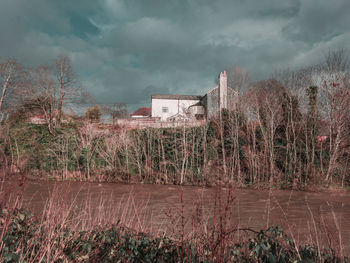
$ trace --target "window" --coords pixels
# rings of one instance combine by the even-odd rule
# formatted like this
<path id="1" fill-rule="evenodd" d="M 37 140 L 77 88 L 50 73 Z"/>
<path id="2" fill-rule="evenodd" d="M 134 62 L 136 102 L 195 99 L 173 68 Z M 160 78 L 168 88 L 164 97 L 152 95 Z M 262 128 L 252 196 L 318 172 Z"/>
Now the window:
<path id="1" fill-rule="evenodd" d="M 168 107 L 162 107 L 162 111 L 163 113 L 167 113 L 168 111 Z"/>

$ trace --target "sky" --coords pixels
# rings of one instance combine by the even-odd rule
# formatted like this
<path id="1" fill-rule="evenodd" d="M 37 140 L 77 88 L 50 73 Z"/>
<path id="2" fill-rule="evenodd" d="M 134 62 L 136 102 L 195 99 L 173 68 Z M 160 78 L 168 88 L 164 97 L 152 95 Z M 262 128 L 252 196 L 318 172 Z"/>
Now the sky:
<path id="1" fill-rule="evenodd" d="M 295 69 L 317 63 L 324 58 L 328 51 L 348 47 L 350 40 L 350 0 L 344 0 L 177 0 L 171 1 L 159 0 L 0 0 L 0 55 L 2 59 L 15 58 L 24 65 L 34 67 L 44 64 L 51 64 L 60 55 L 66 55 L 70 57 L 72 65 L 82 84 L 96 99 L 97 103 L 127 103 L 130 112 L 141 106 L 150 106 L 152 94 L 184 94 L 203 95 L 215 86 L 215 80 L 220 72 L 229 67 L 237 65 L 248 70 L 251 81 L 269 78 L 271 74 L 281 69 Z"/>

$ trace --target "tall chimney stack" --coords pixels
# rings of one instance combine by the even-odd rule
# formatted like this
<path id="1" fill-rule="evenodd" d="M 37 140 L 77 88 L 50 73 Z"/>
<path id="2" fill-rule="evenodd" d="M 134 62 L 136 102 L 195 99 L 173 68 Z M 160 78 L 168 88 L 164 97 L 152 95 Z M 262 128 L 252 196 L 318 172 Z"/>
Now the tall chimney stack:
<path id="1" fill-rule="evenodd" d="M 219 105 L 220 113 L 222 109 L 227 109 L 227 76 L 226 71 L 224 71 L 220 73 L 219 78 Z"/>

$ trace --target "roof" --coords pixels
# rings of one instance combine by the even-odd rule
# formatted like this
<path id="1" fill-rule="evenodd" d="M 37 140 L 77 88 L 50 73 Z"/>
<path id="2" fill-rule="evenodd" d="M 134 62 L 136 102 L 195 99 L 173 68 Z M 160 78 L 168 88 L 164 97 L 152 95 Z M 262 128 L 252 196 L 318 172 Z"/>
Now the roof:
<path id="1" fill-rule="evenodd" d="M 215 90 L 219 88 L 219 86 L 216 86 L 216 87 L 207 92 L 206 95 L 211 93 Z"/>
<path id="2" fill-rule="evenodd" d="M 156 94 L 151 96 L 152 99 L 165 99 L 182 100 L 201 100 L 202 96 L 194 95 L 180 95 L 162 94 Z"/>
<path id="3" fill-rule="evenodd" d="M 142 107 L 140 108 L 130 115 L 133 116 L 151 116 L 151 107 Z"/>
<path id="4" fill-rule="evenodd" d="M 188 108 L 196 106 L 203 106 L 201 101 L 200 101 L 196 103 L 188 107 Z"/>

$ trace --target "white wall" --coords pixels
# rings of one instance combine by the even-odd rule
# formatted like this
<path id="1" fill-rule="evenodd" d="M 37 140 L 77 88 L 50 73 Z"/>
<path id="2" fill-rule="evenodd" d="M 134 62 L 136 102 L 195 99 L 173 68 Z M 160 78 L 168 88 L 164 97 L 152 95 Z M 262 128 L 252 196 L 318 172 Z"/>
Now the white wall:
<path id="1" fill-rule="evenodd" d="M 164 121 L 168 118 L 174 115 L 179 113 L 181 114 L 185 114 L 185 110 L 187 110 L 189 106 L 193 105 L 199 102 L 199 100 L 187 100 L 167 99 L 152 99 L 152 117 L 160 117 L 162 121 Z M 162 109 L 163 107 L 168 107 L 168 112 L 163 114 Z"/>

